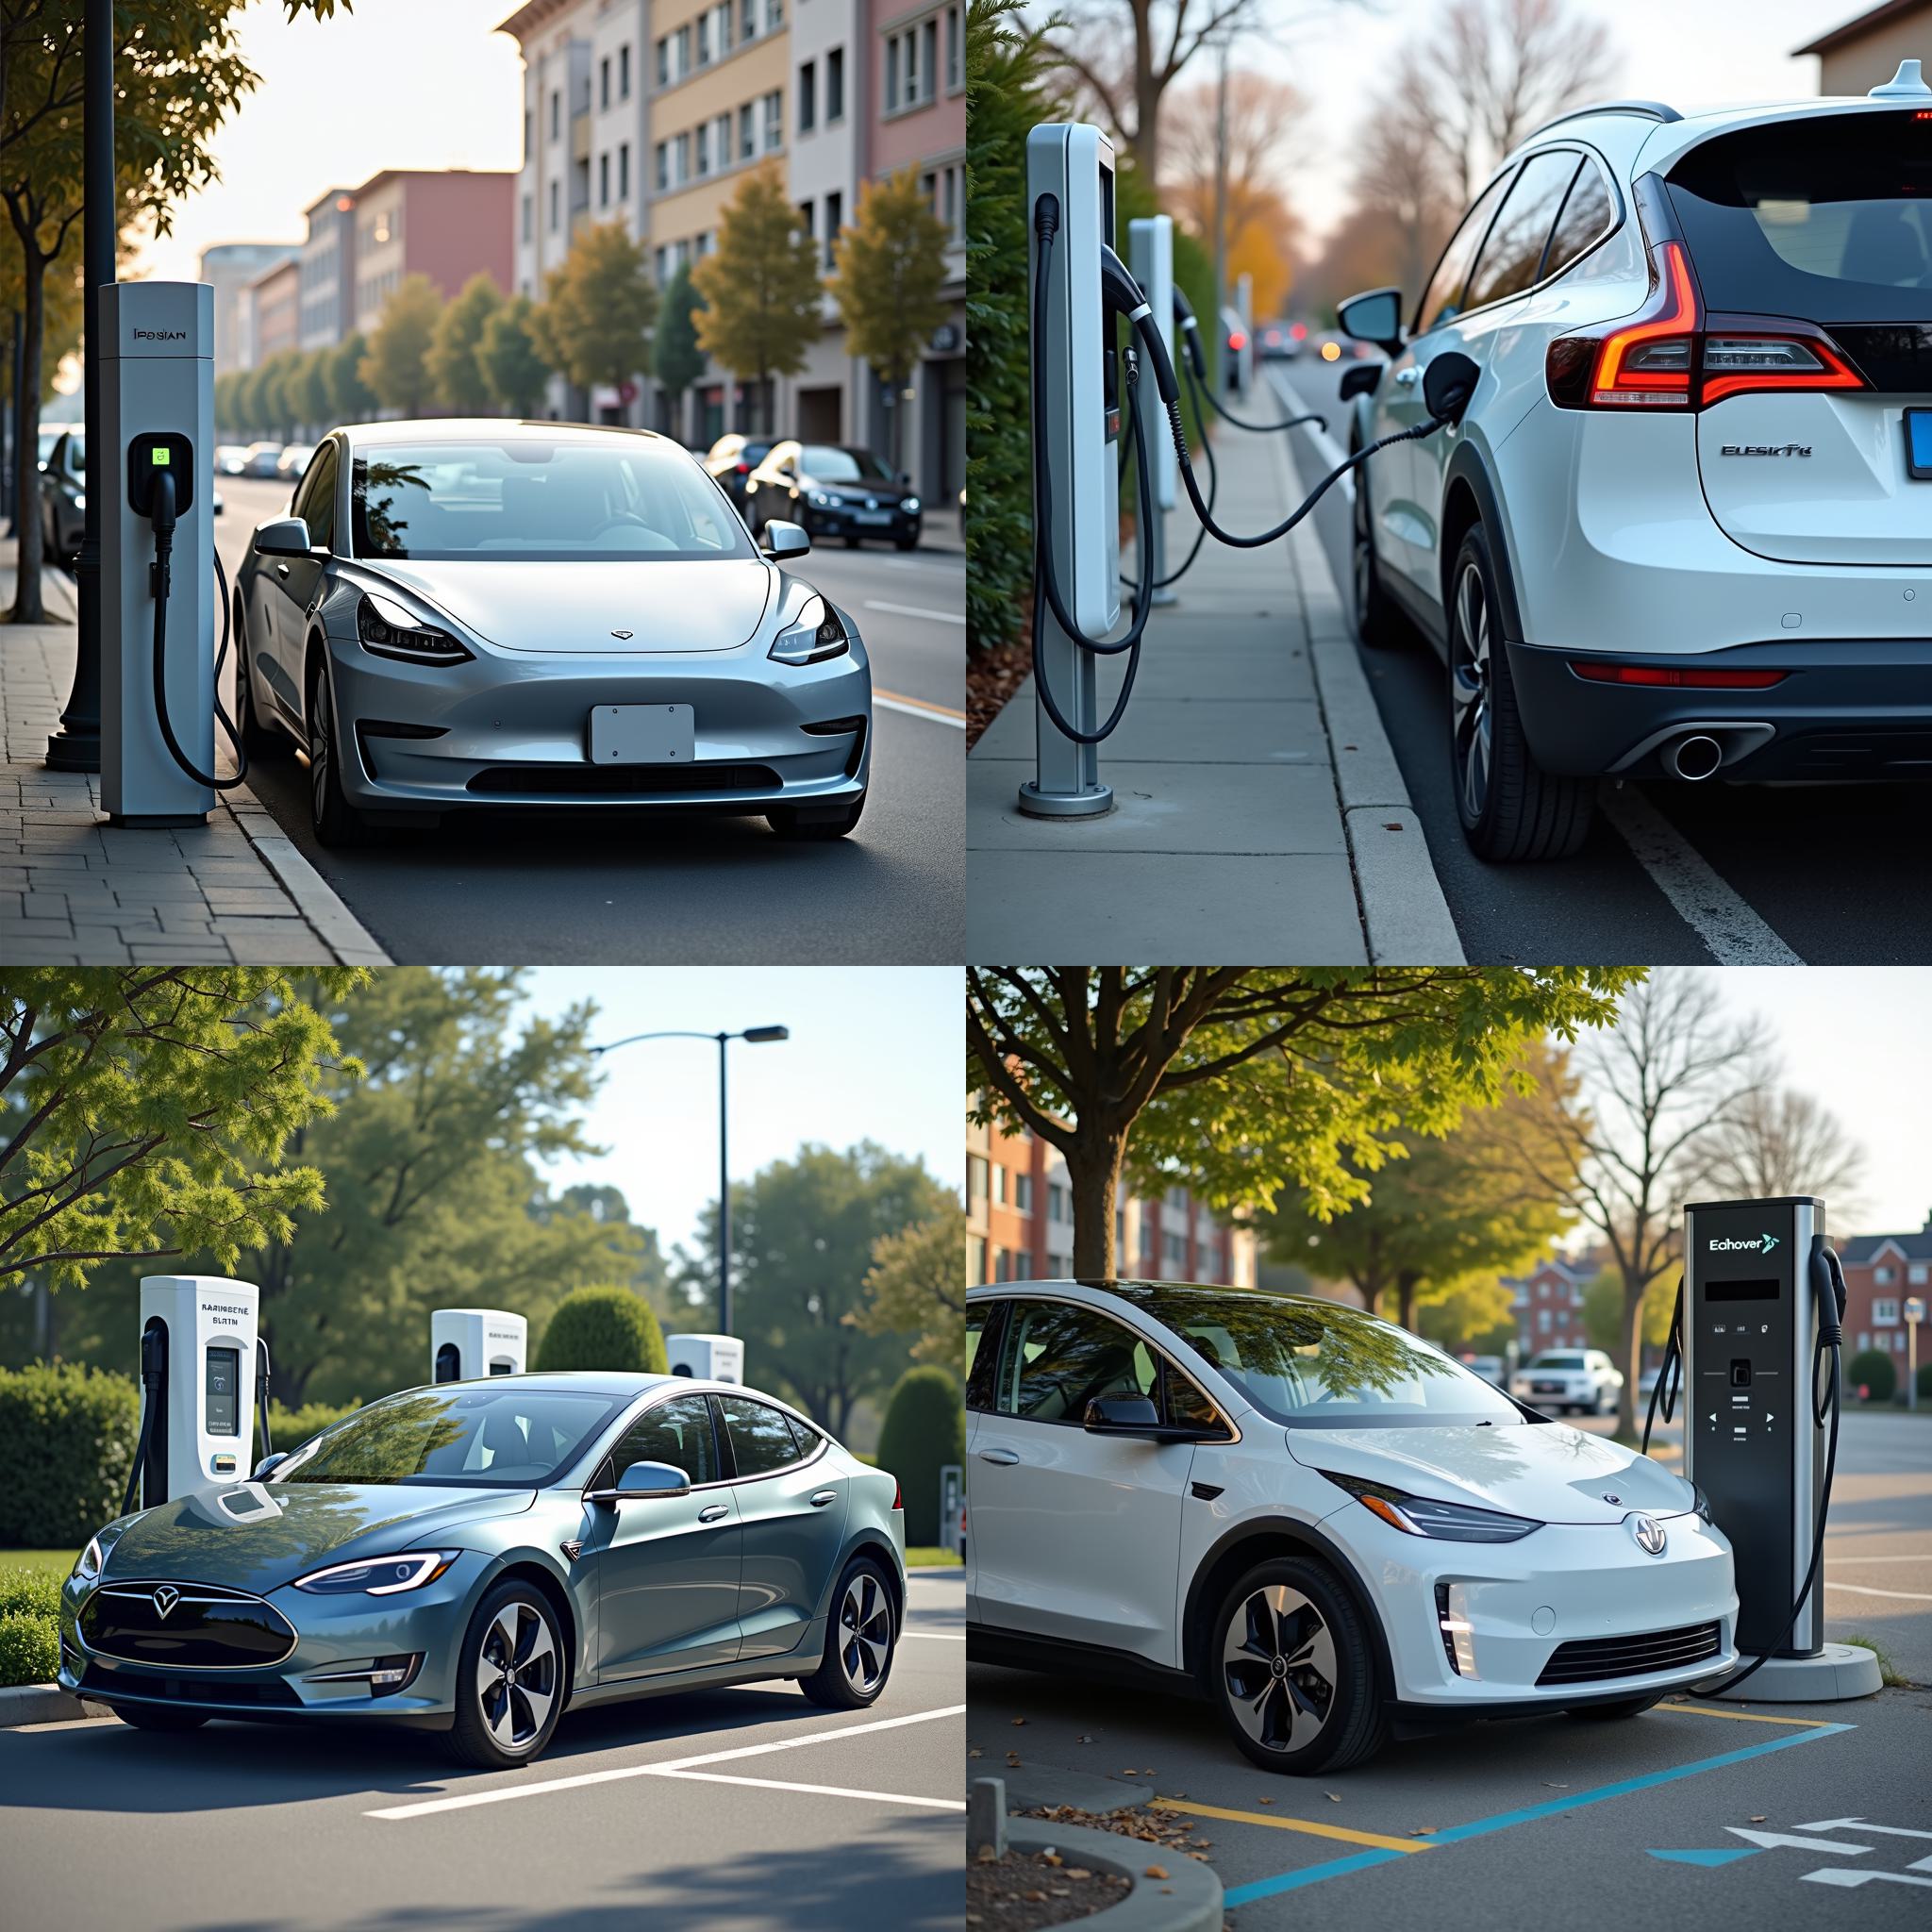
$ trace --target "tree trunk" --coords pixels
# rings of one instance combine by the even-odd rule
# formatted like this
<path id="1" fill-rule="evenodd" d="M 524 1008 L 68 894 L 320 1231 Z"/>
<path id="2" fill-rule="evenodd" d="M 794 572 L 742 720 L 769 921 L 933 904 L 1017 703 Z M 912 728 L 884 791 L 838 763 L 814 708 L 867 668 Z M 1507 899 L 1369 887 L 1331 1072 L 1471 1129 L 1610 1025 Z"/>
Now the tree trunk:
<path id="1" fill-rule="evenodd" d="M 1119 1269 L 1115 1246 L 1115 1211 L 1121 1163 L 1124 1150 L 1124 1133 L 1084 1130 L 1078 1144 L 1066 1158 L 1074 1227 L 1074 1275 L 1080 1280 L 1115 1279 Z"/>
<path id="2" fill-rule="evenodd" d="M 1403 1329 L 1413 1331 L 1416 1298 L 1421 1285 L 1421 1275 L 1405 1270 L 1397 1276 L 1398 1312 L 1398 1324 Z"/>
<path id="3" fill-rule="evenodd" d="M 1163 83 L 1157 75 L 1154 68 L 1152 10 L 1151 0 L 1134 0 L 1136 129 L 1132 147 L 1133 157 L 1150 190 L 1158 188 L 1158 134 Z"/>
<path id="4" fill-rule="evenodd" d="M 42 535 L 37 451 L 40 422 L 41 372 L 44 321 L 44 278 L 46 262 L 25 238 L 17 236 L 22 244 L 24 274 L 21 394 L 16 398 L 17 434 L 15 478 L 16 595 L 7 621 L 16 624 L 45 623 L 42 573 Z"/>
<path id="5" fill-rule="evenodd" d="M 1634 1413 L 1641 1374 L 1643 1305 L 1647 1283 L 1633 1280 L 1627 1271 L 1624 1275 L 1625 1326 L 1623 1369 L 1624 1380 L 1619 1394 L 1617 1431 L 1618 1438 L 1628 1439 L 1635 1435 Z"/>

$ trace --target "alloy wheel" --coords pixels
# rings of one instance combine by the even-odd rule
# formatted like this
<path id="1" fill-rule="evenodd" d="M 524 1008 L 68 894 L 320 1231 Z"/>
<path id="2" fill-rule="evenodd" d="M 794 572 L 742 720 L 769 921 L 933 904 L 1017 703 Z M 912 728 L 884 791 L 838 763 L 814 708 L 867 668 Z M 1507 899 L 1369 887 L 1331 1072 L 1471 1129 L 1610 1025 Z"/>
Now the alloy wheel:
<path id="1" fill-rule="evenodd" d="M 326 673 L 318 674 L 308 726 L 313 821 L 320 826 L 327 812 L 334 730 L 331 697 Z"/>
<path id="2" fill-rule="evenodd" d="M 1243 1731 L 1257 1743 L 1271 1751 L 1299 1750 L 1311 1743 L 1325 1725 L 1335 1705 L 1337 1672 L 1335 1643 L 1326 1623 L 1308 1597 L 1285 1585 L 1266 1585 L 1250 1595 L 1229 1622 L 1223 1656 L 1224 1687 L 1231 1708 Z"/>
<path id="3" fill-rule="evenodd" d="M 840 1607 L 840 1659 L 844 1675 L 855 1691 L 868 1696 L 881 1681 L 888 1664 L 892 1636 L 891 1606 L 875 1574 L 862 1568 L 849 1580 Z"/>
<path id="4" fill-rule="evenodd" d="M 554 1633 L 547 1619 L 529 1602 L 508 1603 L 487 1628 L 478 1659 L 475 1687 L 485 1724 L 497 1746 L 506 1753 L 520 1753 L 542 1733 L 558 1695 L 558 1655 Z"/>
<path id="5" fill-rule="evenodd" d="M 1466 818 L 1472 823 L 1482 816 L 1490 790 L 1493 727 L 1491 681 L 1492 641 L 1490 600 L 1481 572 L 1474 561 L 1465 564 L 1456 593 L 1451 680 L 1453 750 L 1456 776 Z"/>

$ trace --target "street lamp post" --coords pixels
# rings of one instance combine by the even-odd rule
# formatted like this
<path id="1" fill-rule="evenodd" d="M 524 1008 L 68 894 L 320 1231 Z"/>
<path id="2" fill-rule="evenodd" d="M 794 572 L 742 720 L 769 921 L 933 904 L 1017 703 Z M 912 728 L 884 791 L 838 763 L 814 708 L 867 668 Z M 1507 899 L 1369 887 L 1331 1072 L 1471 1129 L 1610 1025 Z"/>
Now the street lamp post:
<path id="1" fill-rule="evenodd" d="M 651 1031 L 627 1037 L 589 1049 L 595 1058 L 639 1041 L 670 1039 L 715 1040 L 718 1049 L 719 1117 L 718 1333 L 732 1334 L 730 1286 L 731 1249 L 728 1169 L 726 1046 L 734 1039 L 757 1044 L 787 1041 L 790 1028 L 779 1025 L 749 1028 L 737 1032 L 708 1033 L 684 1030 Z"/>

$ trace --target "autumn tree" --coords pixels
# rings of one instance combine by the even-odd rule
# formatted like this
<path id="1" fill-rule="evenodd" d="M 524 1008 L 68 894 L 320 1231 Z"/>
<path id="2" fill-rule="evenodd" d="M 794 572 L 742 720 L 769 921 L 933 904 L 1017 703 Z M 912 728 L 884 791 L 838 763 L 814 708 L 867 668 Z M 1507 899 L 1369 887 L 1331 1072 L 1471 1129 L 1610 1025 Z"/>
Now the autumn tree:
<path id="1" fill-rule="evenodd" d="M 649 363 L 651 329 L 658 310 L 658 292 L 649 275 L 647 242 L 632 240 L 621 220 L 589 226 L 574 241 L 565 260 L 547 277 L 545 301 L 534 319 L 535 337 L 556 369 L 574 384 L 586 389 L 603 385 L 614 388 L 641 372 Z"/>
<path id="2" fill-rule="evenodd" d="M 687 266 L 680 263 L 663 292 L 661 314 L 654 334 L 652 372 L 665 394 L 669 418 L 675 433 L 682 433 L 684 395 L 702 376 L 706 358 L 697 338 L 695 316 L 700 304 Z"/>
<path id="3" fill-rule="evenodd" d="M 1305 141 L 1307 101 L 1293 85 L 1257 72 L 1240 72 L 1228 76 L 1224 240 L 1231 282 L 1242 271 L 1253 276 L 1256 315 L 1278 313 L 1291 281 L 1299 225 L 1281 186 L 1291 175 Z M 1170 211 L 1212 255 L 1220 147 L 1218 85 L 1206 82 L 1177 92 L 1170 103 L 1161 198 Z"/>
<path id="4" fill-rule="evenodd" d="M 358 372 L 381 406 L 397 409 L 406 417 L 419 416 L 435 389 L 426 361 L 442 306 L 441 294 L 427 275 L 416 272 L 404 277 L 386 302 Z"/>
<path id="5" fill-rule="evenodd" d="M 428 376 L 443 407 L 463 417 L 489 414 L 493 400 L 476 352 L 489 319 L 502 304 L 504 298 L 493 278 L 484 272 L 472 276 L 438 317 L 425 358 Z"/>
<path id="6" fill-rule="evenodd" d="M 520 294 L 505 302 L 486 320 L 475 352 L 487 392 L 501 410 L 513 417 L 533 417 L 541 404 L 552 370 L 537 345 L 533 325 L 533 306 L 528 298 Z"/>

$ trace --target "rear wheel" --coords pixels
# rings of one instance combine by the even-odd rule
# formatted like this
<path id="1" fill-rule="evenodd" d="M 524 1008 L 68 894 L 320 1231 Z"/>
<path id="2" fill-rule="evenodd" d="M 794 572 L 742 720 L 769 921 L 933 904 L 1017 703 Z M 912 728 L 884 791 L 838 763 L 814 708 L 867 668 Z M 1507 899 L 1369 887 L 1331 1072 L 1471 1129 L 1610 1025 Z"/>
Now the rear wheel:
<path id="1" fill-rule="evenodd" d="M 208 1714 L 204 1712 L 158 1707 L 129 1706 L 114 1706 L 116 1717 L 134 1727 L 161 1733 L 182 1733 L 201 1727 L 208 1722 Z"/>
<path id="2" fill-rule="evenodd" d="M 514 1767 L 533 1760 L 550 1740 L 561 1712 L 566 1683 L 565 1657 L 554 1609 L 537 1586 L 514 1578 L 487 1594 L 472 1619 L 458 1662 L 456 1720 L 449 1735 L 449 1749 L 460 1761 L 491 1769 Z"/>
<path id="3" fill-rule="evenodd" d="M 855 1557 L 840 1580 L 821 1666 L 812 1675 L 801 1680 L 800 1689 L 814 1703 L 829 1708 L 851 1709 L 866 1707 L 875 1702 L 884 1690 L 893 1658 L 897 1633 L 892 1592 L 885 1572 L 875 1557 Z"/>

